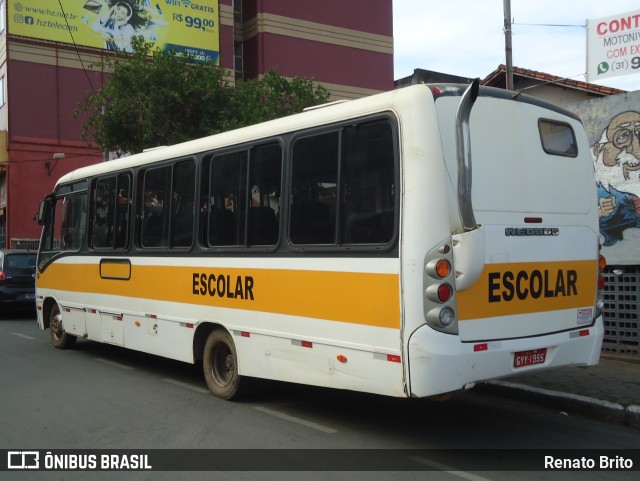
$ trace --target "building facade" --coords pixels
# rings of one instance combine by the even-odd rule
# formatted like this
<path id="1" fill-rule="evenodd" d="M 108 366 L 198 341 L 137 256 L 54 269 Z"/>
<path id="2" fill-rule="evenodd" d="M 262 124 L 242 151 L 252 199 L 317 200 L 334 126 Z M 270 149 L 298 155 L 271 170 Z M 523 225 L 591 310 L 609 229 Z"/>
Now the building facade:
<path id="1" fill-rule="evenodd" d="M 52 190 L 57 180 L 69 171 L 104 160 L 99 148 L 82 141 L 83 119 L 74 114 L 87 93 L 100 88 L 109 74 L 89 67 L 98 63 L 115 48 L 126 51 L 128 30 L 142 34 L 162 47 L 188 51 L 215 61 L 230 72 L 230 79 L 253 79 L 272 69 L 284 77 L 310 77 L 330 90 L 333 100 L 355 98 L 393 89 L 392 0 L 324 0 L 164 0 L 158 3 L 147 0 L 68 0 L 45 2 L 38 0 L 0 0 L 0 248 L 35 248 L 41 230 L 33 219 L 41 198 Z"/>

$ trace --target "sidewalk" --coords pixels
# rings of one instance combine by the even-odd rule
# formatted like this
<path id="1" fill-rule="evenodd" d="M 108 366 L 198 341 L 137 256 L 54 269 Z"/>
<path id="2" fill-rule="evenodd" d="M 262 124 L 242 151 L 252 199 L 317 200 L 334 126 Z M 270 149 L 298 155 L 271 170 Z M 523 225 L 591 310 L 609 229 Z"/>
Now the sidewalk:
<path id="1" fill-rule="evenodd" d="M 590 416 L 623 423 L 640 429 L 640 362 L 636 360 L 622 360 L 608 357 L 600 359 L 600 365 L 589 367 L 565 367 L 543 372 L 528 374 L 490 382 L 480 388 L 526 398 L 559 409 L 568 413 L 577 412 Z"/>

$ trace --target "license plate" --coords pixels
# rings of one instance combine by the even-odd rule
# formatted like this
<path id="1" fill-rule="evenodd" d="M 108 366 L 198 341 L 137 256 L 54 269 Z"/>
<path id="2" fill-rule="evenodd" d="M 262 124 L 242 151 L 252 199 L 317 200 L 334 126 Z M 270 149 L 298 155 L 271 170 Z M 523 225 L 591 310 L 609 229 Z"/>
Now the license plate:
<path id="1" fill-rule="evenodd" d="M 25 298 L 28 299 L 35 299 L 35 294 L 25 294 Z"/>
<path id="2" fill-rule="evenodd" d="M 547 348 L 543 348 L 534 350 L 524 351 L 514 353 L 514 359 L 513 368 L 519 368 L 527 366 L 539 364 L 543 364 L 546 360 Z"/>

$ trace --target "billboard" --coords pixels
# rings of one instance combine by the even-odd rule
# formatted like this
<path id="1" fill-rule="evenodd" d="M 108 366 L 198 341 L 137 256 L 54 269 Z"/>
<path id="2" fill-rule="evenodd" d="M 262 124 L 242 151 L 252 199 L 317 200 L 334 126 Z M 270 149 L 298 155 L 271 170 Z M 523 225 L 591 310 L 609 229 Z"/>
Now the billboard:
<path id="1" fill-rule="evenodd" d="M 612 16 L 604 18 L 587 20 L 587 82 L 599 81 L 605 78 L 626 75 L 634 73 L 640 73 L 640 10 Z"/>
<path id="2" fill-rule="evenodd" d="M 32 38 L 67 43 L 110 50 L 131 51 L 131 40 L 133 36 L 142 36 L 164 50 L 175 50 L 192 56 L 198 61 L 219 63 L 219 21 L 218 0 L 9 0 L 7 12 L 9 34 Z"/>

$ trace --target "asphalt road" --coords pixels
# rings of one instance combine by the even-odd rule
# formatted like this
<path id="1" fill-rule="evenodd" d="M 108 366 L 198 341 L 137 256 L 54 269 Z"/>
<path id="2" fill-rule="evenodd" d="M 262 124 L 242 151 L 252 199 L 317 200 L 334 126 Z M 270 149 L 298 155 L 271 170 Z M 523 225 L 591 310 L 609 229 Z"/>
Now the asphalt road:
<path id="1" fill-rule="evenodd" d="M 0 472 L 0 479 L 150 479 L 271 479 L 275 480 L 334 479 L 433 479 L 482 481 L 516 479 L 637 479 L 637 471 L 545 471 L 512 473 L 521 461 L 527 470 L 527 459 L 559 454 L 568 448 L 570 456 L 625 456 L 640 445 L 640 430 L 565 414 L 516 400 L 470 391 L 445 402 L 400 399 L 272 382 L 259 382 L 251 396 L 242 402 L 222 401 L 209 394 L 199 367 L 106 345 L 80 340 L 74 350 L 60 351 L 50 345 L 48 331 L 40 332 L 32 315 L 5 313 L 0 319 L 0 450 L 151 450 L 168 449 L 191 450 L 209 458 L 204 463 L 210 471 L 181 474 L 174 472 Z M 242 466 L 243 472 L 218 471 L 210 466 L 216 462 L 225 467 Z M 390 469 L 406 462 L 417 470 Z"/>

